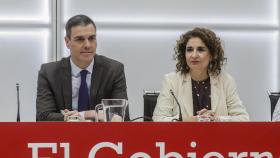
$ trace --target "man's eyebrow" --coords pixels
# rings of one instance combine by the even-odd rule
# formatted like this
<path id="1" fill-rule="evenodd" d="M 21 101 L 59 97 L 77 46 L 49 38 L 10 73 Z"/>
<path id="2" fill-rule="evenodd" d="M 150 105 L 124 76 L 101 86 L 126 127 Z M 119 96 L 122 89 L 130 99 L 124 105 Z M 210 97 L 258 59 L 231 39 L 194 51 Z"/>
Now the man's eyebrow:
<path id="1" fill-rule="evenodd" d="M 85 37 L 83 36 L 76 36 L 72 38 L 76 39 L 81 39 Z M 90 35 L 89 38 L 96 37 L 96 35 L 94 34 L 92 35 Z"/>
<path id="2" fill-rule="evenodd" d="M 82 39 L 84 37 L 82 36 L 76 36 L 72 38 L 76 39 Z"/>

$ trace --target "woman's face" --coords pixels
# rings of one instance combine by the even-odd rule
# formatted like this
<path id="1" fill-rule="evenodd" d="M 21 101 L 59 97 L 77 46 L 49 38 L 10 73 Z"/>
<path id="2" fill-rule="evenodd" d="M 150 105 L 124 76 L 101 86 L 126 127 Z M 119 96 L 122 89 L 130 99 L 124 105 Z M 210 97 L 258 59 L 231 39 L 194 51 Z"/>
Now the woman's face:
<path id="1" fill-rule="evenodd" d="M 192 70 L 199 71 L 207 71 L 207 68 L 209 63 L 211 59 L 211 54 L 210 56 L 209 50 L 203 42 L 199 37 L 193 37 L 189 39 L 186 45 L 186 50 L 185 55 L 187 63 L 187 64 L 190 68 L 191 72 Z"/>

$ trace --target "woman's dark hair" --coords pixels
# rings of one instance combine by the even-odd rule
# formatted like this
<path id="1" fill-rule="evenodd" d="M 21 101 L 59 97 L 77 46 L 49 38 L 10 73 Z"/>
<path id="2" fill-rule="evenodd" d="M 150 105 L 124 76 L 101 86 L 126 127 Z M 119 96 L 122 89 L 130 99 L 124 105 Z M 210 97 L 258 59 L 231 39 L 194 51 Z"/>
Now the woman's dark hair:
<path id="1" fill-rule="evenodd" d="M 66 32 L 66 35 L 69 39 L 71 35 L 71 28 L 77 26 L 86 26 L 90 24 L 92 24 L 96 30 L 96 26 L 92 19 L 85 15 L 76 15 L 72 17 L 67 21 L 65 28 Z"/>
<path id="2" fill-rule="evenodd" d="M 186 46 L 189 39 L 196 37 L 201 39 L 208 49 L 212 59 L 209 63 L 208 68 L 208 73 L 210 73 L 213 75 L 219 75 L 221 71 L 221 67 L 225 64 L 226 59 L 224 56 L 224 51 L 222 47 L 220 38 L 216 36 L 216 34 L 212 31 L 208 29 L 204 28 L 194 28 L 194 29 L 185 33 L 181 35 L 179 40 L 177 40 L 177 44 L 175 48 L 174 49 L 175 51 L 174 58 L 177 62 L 176 65 L 176 71 L 179 72 L 179 71 L 183 74 L 189 73 L 190 69 L 190 68 L 187 64 L 185 55 L 186 51 Z"/>

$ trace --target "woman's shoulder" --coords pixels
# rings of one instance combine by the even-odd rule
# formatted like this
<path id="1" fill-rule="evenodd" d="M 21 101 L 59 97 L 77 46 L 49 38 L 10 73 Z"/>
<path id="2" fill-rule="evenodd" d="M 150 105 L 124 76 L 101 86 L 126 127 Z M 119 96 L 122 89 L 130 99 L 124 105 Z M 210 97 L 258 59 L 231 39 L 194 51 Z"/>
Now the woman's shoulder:
<path id="1" fill-rule="evenodd" d="M 170 80 L 181 80 L 186 76 L 180 73 L 182 72 L 171 72 L 166 74 L 165 74 L 164 78 Z"/>
<path id="2" fill-rule="evenodd" d="M 222 78 L 229 79 L 233 79 L 232 75 L 229 73 L 224 71 L 223 70 L 220 74 Z"/>
<path id="3" fill-rule="evenodd" d="M 222 84 L 230 85 L 235 84 L 235 81 L 232 75 L 228 73 L 223 71 L 224 72 L 222 72 L 218 75 L 214 77 L 211 78 Z"/>
<path id="4" fill-rule="evenodd" d="M 212 78 L 215 78 L 219 80 L 233 80 L 233 79 L 232 75 L 227 72 L 223 71 L 218 75 L 216 76 L 212 76 Z"/>

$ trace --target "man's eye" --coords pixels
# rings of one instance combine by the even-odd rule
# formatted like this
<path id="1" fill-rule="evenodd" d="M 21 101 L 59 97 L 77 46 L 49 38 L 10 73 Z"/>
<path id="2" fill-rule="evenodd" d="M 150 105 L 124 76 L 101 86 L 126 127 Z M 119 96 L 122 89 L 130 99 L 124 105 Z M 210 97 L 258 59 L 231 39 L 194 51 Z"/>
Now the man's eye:
<path id="1" fill-rule="evenodd" d="M 76 39 L 74 40 L 80 42 L 84 40 L 80 38 L 76 38 L 78 39 Z"/>
<path id="2" fill-rule="evenodd" d="M 89 41 L 93 41 L 97 38 L 94 37 L 91 37 L 90 36 Z"/>

